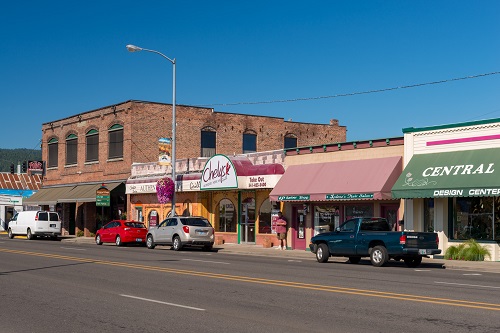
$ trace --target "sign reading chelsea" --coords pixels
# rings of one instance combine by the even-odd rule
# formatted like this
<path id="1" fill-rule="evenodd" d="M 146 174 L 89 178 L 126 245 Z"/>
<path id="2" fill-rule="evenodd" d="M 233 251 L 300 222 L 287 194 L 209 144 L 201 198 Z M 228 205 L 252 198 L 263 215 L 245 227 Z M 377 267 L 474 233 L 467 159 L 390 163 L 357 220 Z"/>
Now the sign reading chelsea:
<path id="1" fill-rule="evenodd" d="M 238 184 L 236 171 L 231 161 L 227 156 L 223 155 L 215 155 L 207 161 L 204 168 L 202 172 L 200 188 L 202 190 L 209 190 L 220 189 L 237 188 Z"/>

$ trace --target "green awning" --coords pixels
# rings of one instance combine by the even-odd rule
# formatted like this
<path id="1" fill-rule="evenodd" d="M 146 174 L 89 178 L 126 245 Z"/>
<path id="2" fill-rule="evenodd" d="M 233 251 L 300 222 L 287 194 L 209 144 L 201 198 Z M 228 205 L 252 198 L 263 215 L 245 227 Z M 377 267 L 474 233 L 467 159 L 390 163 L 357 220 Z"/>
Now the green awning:
<path id="1" fill-rule="evenodd" d="M 475 197 L 500 196 L 500 148 L 485 149 L 425 154 L 414 155 L 391 190 L 393 198 L 427 198 L 450 197 Z"/>

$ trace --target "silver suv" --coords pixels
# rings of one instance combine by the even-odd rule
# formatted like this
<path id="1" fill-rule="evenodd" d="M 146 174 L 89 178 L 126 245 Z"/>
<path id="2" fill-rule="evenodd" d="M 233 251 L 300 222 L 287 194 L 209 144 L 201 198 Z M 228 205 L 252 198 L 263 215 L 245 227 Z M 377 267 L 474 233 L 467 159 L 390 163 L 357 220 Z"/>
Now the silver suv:
<path id="1" fill-rule="evenodd" d="M 149 249 L 153 249 L 157 245 L 171 245 L 176 252 L 185 246 L 201 246 L 205 251 L 209 251 L 213 248 L 214 240 L 214 229 L 210 223 L 206 218 L 190 216 L 186 217 L 182 216 L 175 216 L 166 219 L 156 226 L 150 227 L 146 239 L 146 244 Z"/>

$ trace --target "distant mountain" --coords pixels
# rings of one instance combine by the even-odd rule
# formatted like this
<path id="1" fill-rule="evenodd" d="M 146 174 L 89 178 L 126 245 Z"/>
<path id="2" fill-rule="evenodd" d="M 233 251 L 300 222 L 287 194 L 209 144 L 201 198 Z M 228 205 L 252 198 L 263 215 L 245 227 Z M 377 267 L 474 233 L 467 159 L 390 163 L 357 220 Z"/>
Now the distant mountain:
<path id="1" fill-rule="evenodd" d="M 22 164 L 23 161 L 35 161 L 42 160 L 42 154 L 41 150 L 36 150 L 23 148 L 15 149 L 0 149 L 0 172 L 10 172 L 10 165 L 13 164 L 15 165 L 17 171 L 17 163 Z"/>

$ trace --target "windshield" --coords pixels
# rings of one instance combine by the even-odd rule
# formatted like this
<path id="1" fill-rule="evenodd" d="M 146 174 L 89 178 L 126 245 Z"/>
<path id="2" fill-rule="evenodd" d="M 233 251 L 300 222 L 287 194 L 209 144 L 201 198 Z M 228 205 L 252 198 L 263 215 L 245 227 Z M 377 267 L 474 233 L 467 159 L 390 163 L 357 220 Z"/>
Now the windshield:
<path id="1" fill-rule="evenodd" d="M 192 226 L 207 227 L 211 227 L 211 225 L 209 221 L 205 219 L 197 218 L 185 218 L 187 219 L 182 219 L 182 223 L 185 225 Z"/>
<path id="2" fill-rule="evenodd" d="M 125 222 L 125 226 L 135 228 L 145 228 L 145 225 L 143 223 L 137 222 Z"/>

